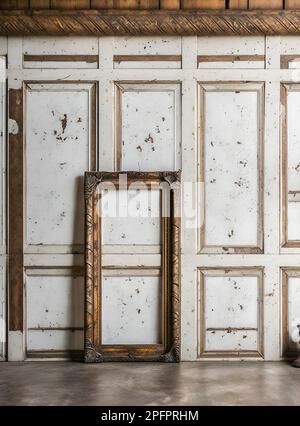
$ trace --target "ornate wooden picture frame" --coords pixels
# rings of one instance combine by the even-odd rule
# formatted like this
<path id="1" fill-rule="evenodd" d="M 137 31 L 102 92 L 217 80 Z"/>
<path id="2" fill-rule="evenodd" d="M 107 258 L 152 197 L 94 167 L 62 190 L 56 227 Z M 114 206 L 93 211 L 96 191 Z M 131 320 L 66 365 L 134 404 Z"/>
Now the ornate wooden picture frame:
<path id="1" fill-rule="evenodd" d="M 86 238 L 85 261 L 86 268 L 85 283 L 85 343 L 84 358 L 85 362 L 124 361 L 146 361 L 179 362 L 180 358 L 180 190 L 179 186 L 180 178 L 180 172 L 85 172 L 85 226 Z M 162 307 L 161 322 L 162 326 L 161 333 L 161 343 L 149 344 L 102 344 L 102 331 L 101 327 L 102 317 L 102 272 L 101 211 L 98 207 L 101 200 L 101 183 L 112 183 L 118 191 L 121 174 L 126 176 L 126 189 L 133 183 L 141 182 L 151 188 L 156 185 L 158 189 L 162 186 L 168 191 L 168 207 L 169 214 L 162 214 L 161 220 L 161 285 Z"/>

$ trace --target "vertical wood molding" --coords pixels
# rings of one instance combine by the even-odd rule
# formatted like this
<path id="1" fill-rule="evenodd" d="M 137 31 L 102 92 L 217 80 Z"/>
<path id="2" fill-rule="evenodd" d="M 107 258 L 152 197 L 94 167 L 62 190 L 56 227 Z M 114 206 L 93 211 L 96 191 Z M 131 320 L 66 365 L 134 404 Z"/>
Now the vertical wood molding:
<path id="1" fill-rule="evenodd" d="M 19 89 L 9 89 L 9 120 L 10 124 L 8 144 L 8 177 L 9 184 L 8 187 L 8 246 L 9 260 L 8 264 L 9 284 L 9 331 L 23 331 L 23 88 Z"/>

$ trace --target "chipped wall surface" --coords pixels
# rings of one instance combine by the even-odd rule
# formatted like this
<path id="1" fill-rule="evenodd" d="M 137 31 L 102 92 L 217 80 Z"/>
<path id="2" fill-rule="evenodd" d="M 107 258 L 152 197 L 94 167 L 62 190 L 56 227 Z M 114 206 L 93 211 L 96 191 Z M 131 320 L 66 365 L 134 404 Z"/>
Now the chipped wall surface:
<path id="1" fill-rule="evenodd" d="M 233 354 L 263 354 L 263 348 L 261 345 L 262 322 L 261 299 L 261 294 L 262 284 L 259 271 L 235 271 L 235 269 L 223 271 L 203 271 L 200 293 L 199 295 L 201 301 L 199 309 L 202 316 L 201 331 L 201 339 L 200 356 L 204 356 L 208 354 L 222 354 L 226 355 L 229 351 Z"/>
<path id="2" fill-rule="evenodd" d="M 49 274 L 43 275 L 46 272 L 34 270 L 34 274 L 28 274 L 26 278 L 27 310 L 27 350 L 62 350 L 66 349 L 81 350 L 83 341 L 83 315 L 84 311 L 83 298 L 84 289 L 83 288 L 84 281 L 83 276 L 77 277 L 69 275 L 62 276 Z"/>
<path id="3" fill-rule="evenodd" d="M 24 260 L 25 292 L 15 297 L 19 305 L 11 307 L 17 313 L 25 306 L 24 330 L 9 332 L 8 359 L 64 357 L 83 348 L 83 198 L 82 177 L 84 170 L 182 170 L 182 181 L 193 188 L 193 193 L 182 192 L 181 271 L 181 351 L 183 360 L 232 359 L 279 360 L 287 356 L 281 341 L 290 342 L 291 351 L 299 352 L 299 343 L 291 341 L 299 322 L 300 303 L 299 298 L 300 244 L 298 220 L 299 158 L 297 147 L 300 131 L 298 120 L 300 104 L 299 89 L 300 37 L 140 37 L 25 38 L 13 37 L 0 39 L 0 55 L 6 55 L 8 47 L 8 88 L 24 89 Z M 102 224 L 103 249 L 102 326 L 103 339 L 107 344 L 160 343 L 162 290 L 160 272 L 162 257 L 161 223 L 157 218 L 125 220 L 121 217 L 113 220 L 105 217 Z M 108 195 L 102 209 L 113 208 L 115 200 Z M 17 123 L 8 122 L 11 133 L 18 132 Z M 294 273 L 285 281 L 283 270 Z M 157 197 L 156 210 L 162 208 Z M 291 244 L 286 244 L 285 231 Z"/>
<path id="4" fill-rule="evenodd" d="M 26 149 L 27 219 L 27 236 L 26 240 L 28 245 L 42 245 L 47 244 L 66 245 L 83 244 L 83 223 L 84 219 L 82 198 L 83 184 L 83 172 L 89 169 L 90 124 L 89 109 L 89 92 L 85 86 L 64 84 L 56 86 L 33 84 L 26 90 Z"/>
<path id="5" fill-rule="evenodd" d="M 160 191 L 154 191 L 151 198 L 149 197 L 148 190 L 138 189 L 132 189 L 127 191 L 123 190 L 117 191 L 107 190 L 102 192 L 101 201 L 101 207 L 102 215 L 101 228 L 102 242 L 104 249 L 108 246 L 129 245 L 137 245 L 160 246 L 161 242 L 161 204 Z M 121 217 L 126 208 L 124 204 L 127 198 L 128 207 L 135 217 Z"/>
<path id="6" fill-rule="evenodd" d="M 203 118 L 203 158 L 205 202 L 204 209 L 204 226 L 203 247 L 212 246 L 245 246 L 259 246 L 260 184 L 259 180 L 260 158 L 259 113 L 259 94 L 253 88 L 241 85 L 216 86 L 204 87 Z M 245 217 L 247 217 L 247 227 L 245 227 Z"/>
<path id="7" fill-rule="evenodd" d="M 167 170 L 176 170 L 180 168 L 180 127 L 176 124 L 180 122 L 180 86 L 178 85 L 131 85 L 127 84 L 126 86 L 122 85 L 121 92 L 120 117 L 121 125 L 119 142 L 121 151 L 121 162 L 120 166 L 121 170 L 160 171 Z"/>
<path id="8" fill-rule="evenodd" d="M 157 344 L 162 343 L 161 338 L 161 285 L 159 276 L 150 277 L 144 276 L 121 276 L 103 276 L 102 297 L 103 308 L 102 315 L 102 340 L 103 344 Z"/>
<path id="9" fill-rule="evenodd" d="M 287 99 L 287 122 L 288 120 L 287 141 L 288 164 L 287 181 L 288 199 L 287 230 L 287 241 L 300 241 L 300 229 L 299 225 L 300 205 L 299 201 L 300 187 L 300 166 L 299 143 L 299 139 L 300 127 L 298 118 L 300 110 L 300 92 L 295 88 L 296 90 L 288 92 Z"/>
<path id="10" fill-rule="evenodd" d="M 299 315 L 300 293 L 300 276 L 292 276 L 288 278 L 288 296 L 287 300 L 288 330 L 288 346 L 291 351 L 298 352 L 300 349 L 300 343 L 297 337 L 297 333 L 299 330 Z"/>
<path id="11" fill-rule="evenodd" d="M 5 224 L 6 220 L 5 215 L 6 214 L 5 185 L 6 167 L 5 128 L 6 96 L 5 98 L 6 88 L 6 83 L 4 78 L 5 62 L 5 58 L 0 56 L 0 148 L 1 161 L 0 166 L 0 359 L 4 359 L 6 355 L 6 343 L 7 339 L 6 328 L 6 228 Z"/>

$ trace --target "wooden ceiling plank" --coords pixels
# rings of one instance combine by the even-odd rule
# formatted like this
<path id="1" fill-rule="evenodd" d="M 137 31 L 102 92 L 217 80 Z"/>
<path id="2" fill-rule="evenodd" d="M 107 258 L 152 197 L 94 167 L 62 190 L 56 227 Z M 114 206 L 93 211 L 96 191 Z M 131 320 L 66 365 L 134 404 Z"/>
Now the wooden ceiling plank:
<path id="1" fill-rule="evenodd" d="M 180 9 L 180 0 L 160 0 L 160 9 L 171 10 L 176 10 Z"/>
<path id="2" fill-rule="evenodd" d="M 248 7 L 248 0 L 230 0 L 229 3 L 229 8 L 232 9 L 247 9 Z"/>
<path id="3" fill-rule="evenodd" d="M 254 9 L 258 10 L 262 9 L 267 10 L 267 9 L 271 10 L 278 9 L 282 9 L 283 7 L 283 0 L 249 0 L 249 9 Z"/>
<path id="4" fill-rule="evenodd" d="M 182 9 L 225 9 L 225 0 L 181 0 L 181 5 Z"/>

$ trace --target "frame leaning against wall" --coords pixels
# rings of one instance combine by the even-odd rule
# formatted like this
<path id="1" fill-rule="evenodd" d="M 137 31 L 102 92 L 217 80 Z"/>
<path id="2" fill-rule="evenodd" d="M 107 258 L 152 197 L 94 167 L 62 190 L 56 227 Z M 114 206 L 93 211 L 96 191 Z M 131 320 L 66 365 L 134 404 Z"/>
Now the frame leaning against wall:
<path id="1" fill-rule="evenodd" d="M 85 172 L 85 224 L 86 240 L 85 263 L 86 267 L 85 284 L 85 341 L 84 358 L 85 362 L 122 361 L 146 361 L 179 362 L 180 358 L 180 191 L 179 187 L 180 173 L 176 172 Z M 99 184 L 107 182 L 113 183 L 118 191 L 120 175 L 126 175 L 128 188 L 132 183 L 141 182 L 147 186 L 165 184 L 170 191 L 170 214 L 161 218 L 162 236 L 161 270 L 162 290 L 162 344 L 135 345 L 103 345 L 101 339 L 101 315 L 102 311 L 101 300 L 101 282 L 102 272 L 101 257 L 102 253 L 101 240 L 101 215 L 97 208 L 99 200 Z"/>

